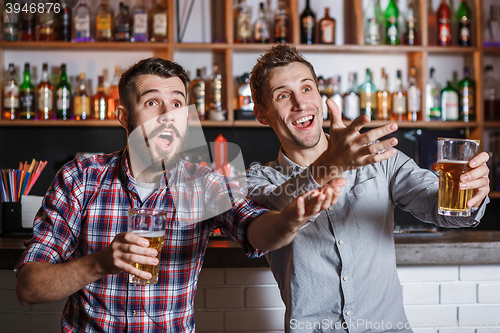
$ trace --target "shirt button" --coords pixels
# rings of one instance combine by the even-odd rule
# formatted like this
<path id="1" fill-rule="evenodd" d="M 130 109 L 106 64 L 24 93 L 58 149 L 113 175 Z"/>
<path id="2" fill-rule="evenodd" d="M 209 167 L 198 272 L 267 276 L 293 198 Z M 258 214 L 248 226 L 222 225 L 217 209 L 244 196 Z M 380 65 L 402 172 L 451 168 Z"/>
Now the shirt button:
<path id="1" fill-rule="evenodd" d="M 132 311 L 132 316 L 134 316 L 135 318 L 136 314 L 136 311 L 134 311 L 136 310 Z"/>
<path id="2" fill-rule="evenodd" d="M 346 311 L 346 316 L 350 316 L 351 315 L 351 311 Z"/>
<path id="3" fill-rule="evenodd" d="M 339 240 L 338 243 L 340 245 L 342 245 L 344 243 L 343 240 Z"/>
<path id="4" fill-rule="evenodd" d="M 329 209 L 327 210 L 332 211 L 333 210 L 333 206 L 331 206 L 327 208 Z"/>
<path id="5" fill-rule="evenodd" d="M 343 281 L 347 281 L 348 279 L 347 275 L 346 277 L 345 275 L 343 278 Z"/>

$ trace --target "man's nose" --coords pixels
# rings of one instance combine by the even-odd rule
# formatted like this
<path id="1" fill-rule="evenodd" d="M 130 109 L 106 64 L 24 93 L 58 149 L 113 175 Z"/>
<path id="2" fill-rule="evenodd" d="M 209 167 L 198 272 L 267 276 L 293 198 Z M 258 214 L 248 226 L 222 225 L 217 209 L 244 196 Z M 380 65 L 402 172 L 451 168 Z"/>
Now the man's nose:
<path id="1" fill-rule="evenodd" d="M 299 93 L 293 93 L 291 96 L 293 106 L 293 110 L 300 111 L 306 108 L 307 102 L 306 98 Z"/>
<path id="2" fill-rule="evenodd" d="M 164 105 L 161 109 L 161 113 L 158 118 L 159 122 L 166 123 L 174 122 L 174 113 L 169 111 L 168 108 L 165 106 Z"/>

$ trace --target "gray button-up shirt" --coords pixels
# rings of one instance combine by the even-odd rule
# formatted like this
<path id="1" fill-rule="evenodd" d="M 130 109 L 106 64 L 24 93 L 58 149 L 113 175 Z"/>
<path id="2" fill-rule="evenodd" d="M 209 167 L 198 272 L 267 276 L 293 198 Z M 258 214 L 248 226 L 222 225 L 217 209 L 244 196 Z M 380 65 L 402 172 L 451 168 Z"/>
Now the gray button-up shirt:
<path id="1" fill-rule="evenodd" d="M 404 312 L 401 286 L 397 274 L 393 231 L 395 204 L 422 220 L 444 227 L 463 227 L 475 225 L 483 215 L 488 198 L 469 218 L 445 217 L 437 214 L 438 178 L 431 171 L 419 168 L 413 160 L 399 151 L 396 155 L 385 161 L 342 173 L 349 183 L 344 188 L 337 204 L 322 212 L 315 221 L 304 226 L 290 244 L 267 255 L 270 267 L 279 286 L 282 298 L 286 306 L 285 327 L 286 332 L 351 332 L 412 331 Z M 290 160 L 280 151 L 278 159 L 264 166 L 255 165 L 245 172 L 250 197 L 269 208 L 281 210 L 295 197 L 320 185 L 314 180 L 311 167 L 301 167 Z"/>

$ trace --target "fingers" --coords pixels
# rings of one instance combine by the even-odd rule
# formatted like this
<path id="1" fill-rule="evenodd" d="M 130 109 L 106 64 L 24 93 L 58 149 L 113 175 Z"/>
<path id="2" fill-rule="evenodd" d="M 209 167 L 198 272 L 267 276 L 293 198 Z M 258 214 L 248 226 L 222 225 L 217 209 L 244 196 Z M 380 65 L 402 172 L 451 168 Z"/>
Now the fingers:
<path id="1" fill-rule="evenodd" d="M 487 165 L 483 164 L 478 167 L 473 169 L 465 173 L 460 176 L 460 181 L 464 183 L 470 183 L 474 181 L 482 178 L 488 180 L 489 173 L 489 169 Z M 475 188 L 473 187 L 469 187 L 469 186 L 466 188 Z"/>
<path id="2" fill-rule="evenodd" d="M 335 102 L 332 99 L 328 98 L 326 102 L 327 105 L 329 110 L 329 113 L 331 121 L 331 128 L 346 128 L 345 124 L 343 123 L 342 118 L 341 112 L 339 108 Z"/>
<path id="3" fill-rule="evenodd" d="M 390 138 L 381 142 L 377 142 L 364 147 L 359 151 L 358 158 L 353 159 L 352 164 L 353 167 L 358 167 L 371 164 L 380 162 L 393 156 L 398 152 L 393 147 L 398 144 L 398 140 L 395 138 Z"/>
<path id="4" fill-rule="evenodd" d="M 474 168 L 482 164 L 486 164 L 489 159 L 489 154 L 485 152 L 481 152 L 481 153 L 473 158 L 469 163 L 470 167 L 473 168 Z"/>
<path id="5" fill-rule="evenodd" d="M 362 144 L 368 144 L 377 140 L 385 136 L 395 132 L 398 128 L 397 124 L 393 123 L 392 123 L 376 128 L 372 129 L 362 134 L 361 137 L 365 142 L 362 142 Z"/>
<path id="6" fill-rule="evenodd" d="M 490 190 L 489 185 L 487 187 L 483 187 L 478 190 L 477 191 L 477 192 L 472 198 L 467 201 L 467 206 L 470 207 L 479 207 L 485 198 L 488 194 Z"/>

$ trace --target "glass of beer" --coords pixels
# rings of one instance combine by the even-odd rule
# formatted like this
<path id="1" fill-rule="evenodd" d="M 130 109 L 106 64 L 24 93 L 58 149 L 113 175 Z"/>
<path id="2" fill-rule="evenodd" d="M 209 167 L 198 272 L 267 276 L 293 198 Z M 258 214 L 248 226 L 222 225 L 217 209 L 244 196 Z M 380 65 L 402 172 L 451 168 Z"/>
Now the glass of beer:
<path id="1" fill-rule="evenodd" d="M 448 138 L 438 138 L 438 166 L 439 182 L 438 205 L 438 213 L 441 215 L 466 217 L 471 215 L 471 210 L 467 205 L 467 201 L 473 196 L 473 189 L 463 190 L 459 188 L 460 176 L 470 170 L 469 161 L 479 153 L 479 140 L 475 140 Z"/>
<path id="2" fill-rule="evenodd" d="M 149 242 L 149 247 L 156 249 L 158 253 L 157 256 L 159 263 L 161 258 L 161 253 L 164 242 L 167 217 L 167 213 L 165 210 L 148 208 L 129 208 L 128 223 L 128 232 L 134 233 L 141 237 L 146 238 Z M 148 265 L 131 262 L 132 265 L 142 271 L 146 271 L 152 274 L 151 279 L 147 280 L 141 278 L 134 275 L 130 274 L 129 278 L 129 282 L 135 285 L 154 284 L 158 282 L 159 265 Z"/>

